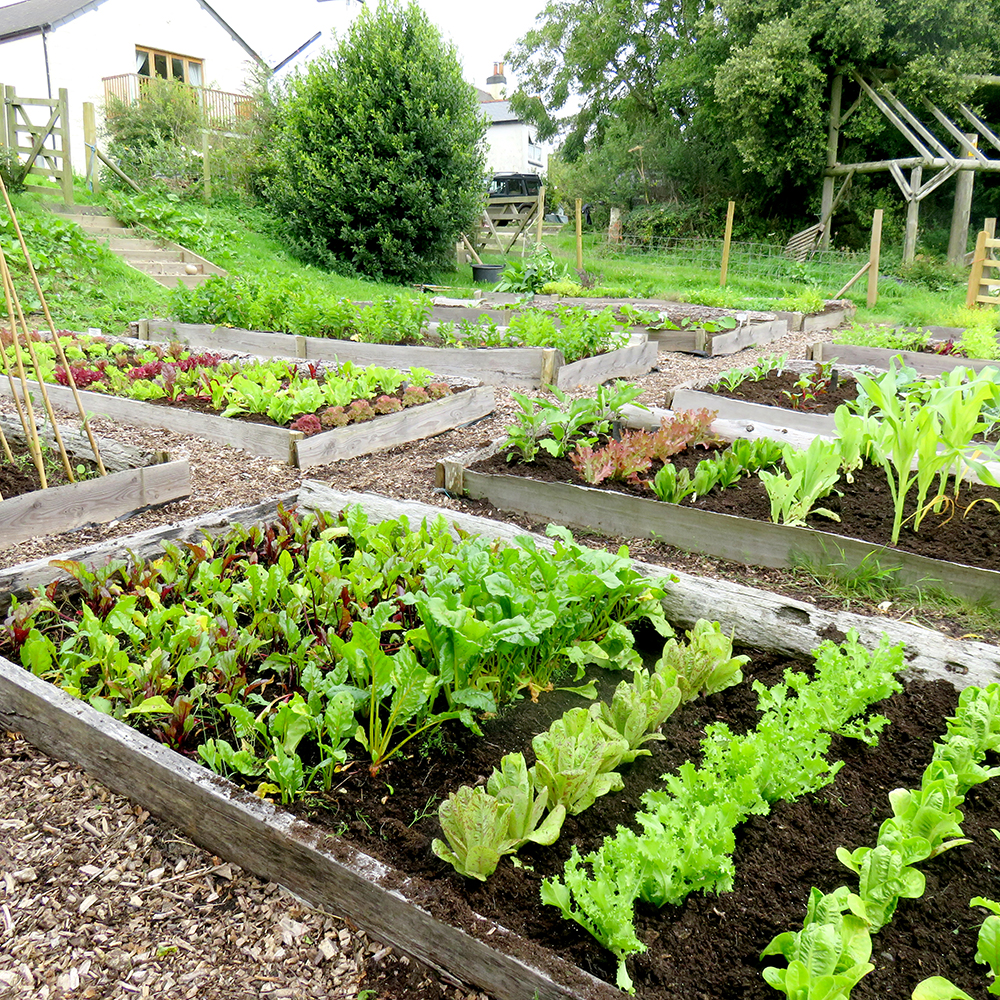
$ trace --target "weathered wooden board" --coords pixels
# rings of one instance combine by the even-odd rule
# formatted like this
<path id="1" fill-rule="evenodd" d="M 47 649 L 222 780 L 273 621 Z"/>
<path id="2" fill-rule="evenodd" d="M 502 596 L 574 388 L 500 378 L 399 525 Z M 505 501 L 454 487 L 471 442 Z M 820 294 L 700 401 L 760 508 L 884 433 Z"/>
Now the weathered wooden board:
<path id="1" fill-rule="evenodd" d="M 344 915 L 374 937 L 477 985 L 501 1000 L 569 1000 L 584 996 L 593 1000 L 615 1000 L 619 992 L 550 954 L 546 973 L 498 950 L 500 946 L 516 954 L 525 947 L 518 937 L 492 921 L 482 919 L 481 931 L 495 948 L 433 918 L 420 905 L 420 887 L 399 872 L 264 801 L 33 676 L 29 672 L 0 657 L 0 723 L 51 756 L 78 764 L 113 790 L 170 823 L 207 850 L 290 889 L 310 903 Z M 335 852 L 322 846 L 335 839 Z"/>
<path id="2" fill-rule="evenodd" d="M 106 471 L 115 472 L 143 467 L 157 460 L 165 460 L 165 453 L 154 455 L 139 448 L 95 435 L 100 454 Z M 60 423 L 59 430 L 63 445 L 70 456 L 75 459 L 94 460 L 95 456 L 87 434 L 81 429 Z M 14 414 L 0 414 L 0 426 L 9 440 L 19 444 L 25 443 L 25 435 L 20 421 Z M 56 447 L 55 435 L 50 423 L 37 421 L 39 414 L 35 414 L 40 437 L 45 445 L 51 448 Z"/>
<path id="3" fill-rule="evenodd" d="M 658 350 L 657 343 L 648 341 L 643 334 L 633 337 L 629 346 L 597 356 L 583 359 L 563 365 L 556 370 L 556 384 L 558 388 L 568 390 L 580 387 L 597 385 L 614 378 L 629 378 L 647 374 L 657 361 Z"/>
<path id="4" fill-rule="evenodd" d="M 844 365 L 864 366 L 888 370 L 891 359 L 915 369 L 922 376 L 937 376 L 961 367 L 980 371 L 988 367 L 1000 367 L 1000 361 L 961 358 L 918 352 L 825 343 L 811 345 L 810 355 L 813 360 L 820 362 L 834 360 Z"/>
<path id="5" fill-rule="evenodd" d="M 368 454 L 409 442 L 430 437 L 473 422 L 489 414 L 494 409 L 495 393 L 493 386 L 482 386 L 380 417 L 368 422 L 352 425 L 305 438 L 297 442 L 297 466 L 303 468 Z"/>
<path id="6" fill-rule="evenodd" d="M 428 411 L 418 419 L 413 416 L 414 408 L 361 424 L 325 431 L 307 438 L 300 432 L 278 427 L 242 421 L 88 391 L 79 391 L 82 404 L 89 413 L 143 426 L 151 426 L 229 444 L 254 454 L 301 466 L 323 464 L 387 448 L 417 439 L 408 435 L 408 426 L 432 427 L 431 435 L 477 420 L 493 410 L 493 387 L 480 387 L 425 404 L 420 408 Z M 47 386 L 53 405 L 76 408 L 69 387 Z M 8 382 L 0 380 L 0 394 L 10 394 Z M 389 421 L 388 427 L 395 428 L 396 438 L 391 430 L 382 431 L 384 421 Z"/>
<path id="7" fill-rule="evenodd" d="M 832 414 L 819 414 L 793 410 L 736 400 L 692 389 L 678 388 L 673 391 L 669 404 L 673 410 L 701 409 L 716 411 L 720 420 L 732 420 L 750 423 L 760 422 L 775 427 L 787 427 L 791 430 L 814 435 L 836 436 L 836 423 Z"/>
<path id="8" fill-rule="evenodd" d="M 0 550 L 32 537 L 69 531 L 91 523 L 103 523 L 124 517 L 139 509 L 162 504 L 191 495 L 190 468 L 186 459 L 172 462 L 118 472 L 104 476 L 5 499 L 0 504 Z"/>
<path id="9" fill-rule="evenodd" d="M 625 537 L 651 537 L 684 550 L 747 564 L 776 568 L 790 568 L 803 562 L 854 568 L 876 559 L 882 569 L 898 569 L 895 579 L 903 585 L 940 586 L 957 596 L 1000 605 L 1000 576 L 998 572 L 936 560 L 808 528 L 794 527 L 757 521 L 697 509 L 687 504 L 671 504 L 570 484 L 543 482 L 523 477 L 491 475 L 465 470 L 462 479 L 465 494 L 473 499 L 485 499 L 501 510 L 517 512 L 574 528 L 594 530 Z M 453 468 L 446 473 L 454 491 L 457 477 Z"/>
<path id="10" fill-rule="evenodd" d="M 422 366 L 443 376 L 476 380 L 485 384 L 533 388 L 553 383 L 563 387 L 600 384 L 615 377 L 632 377 L 648 372 L 656 361 L 656 345 L 646 346 L 646 334 L 633 334 L 629 346 L 566 365 L 561 350 L 540 347 L 500 348 L 460 348 L 371 344 L 317 337 L 305 337 L 151 319 L 139 321 L 137 330 L 142 337 L 156 339 L 176 339 L 186 344 L 265 357 L 286 357 L 335 363 L 347 361 L 363 365 L 378 365 L 403 369 Z"/>
<path id="11" fill-rule="evenodd" d="M 748 324 L 740 328 L 713 336 L 709 341 L 710 352 L 712 356 L 729 355 L 748 347 L 770 343 L 788 333 L 787 323 L 779 319 L 769 321 Z"/>

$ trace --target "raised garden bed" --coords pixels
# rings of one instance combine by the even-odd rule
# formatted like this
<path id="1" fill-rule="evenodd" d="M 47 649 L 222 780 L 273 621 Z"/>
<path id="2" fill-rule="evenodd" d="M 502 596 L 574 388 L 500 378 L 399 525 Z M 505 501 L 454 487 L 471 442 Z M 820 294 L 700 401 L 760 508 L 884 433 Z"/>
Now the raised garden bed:
<path id="1" fill-rule="evenodd" d="M 79 763 L 104 782 L 170 822 L 205 847 L 351 919 L 374 936 L 484 988 L 500 1000 L 565 997 L 610 998 L 620 994 L 547 948 L 504 929 L 505 917 L 476 915 L 476 898 L 485 899 L 491 883 L 455 916 L 467 918 L 465 932 L 446 922 L 438 898 L 453 892 L 456 876 L 417 879 L 375 859 L 331 833 L 299 821 L 43 683 L 3 660 L 0 664 L 0 719 L 46 752 Z M 887 808 L 882 783 L 911 783 L 955 698 L 938 684 L 926 690 L 919 683 L 885 710 L 896 722 L 884 733 L 878 753 L 839 743 L 834 750 L 849 761 L 841 785 L 747 824 L 737 860 L 741 881 L 733 895 L 691 898 L 682 910 L 642 915 L 641 932 L 651 945 L 651 954 L 637 963 L 639 995 L 654 1000 L 686 996 L 773 995 L 755 975 L 755 956 L 773 932 L 788 929 L 804 911 L 803 883 L 845 877 L 832 858 L 832 834 L 859 845 Z M 702 581 L 681 575 L 665 601 L 670 618 L 681 626 L 706 613 L 751 642 L 764 637 L 769 648 L 813 649 L 822 630 L 843 630 L 861 622 L 866 640 L 874 642 L 882 626 L 906 643 L 912 674 L 982 684 L 997 677 L 997 653 L 994 647 L 956 641 L 899 623 L 826 613 L 808 605 L 719 581 Z M 869 990 L 858 989 L 857 997 L 896 995 L 900 982 L 893 973 L 927 974 L 905 966 L 918 958 L 943 972 L 974 989 L 954 972 L 970 957 L 968 934 L 955 938 L 953 912 L 968 918 L 968 883 L 958 881 L 957 850 L 946 855 L 944 867 L 927 865 L 929 875 L 950 888 L 949 906 L 903 902 L 900 908 L 898 937 L 885 939 L 898 962 L 880 961 Z M 372 520 L 404 513 L 413 518 L 441 513 L 433 508 L 329 491 L 306 483 L 302 501 L 330 509 L 361 498 Z M 190 522 L 97 547 L 86 553 L 100 563 L 121 553 L 126 545 L 138 554 L 149 554 L 156 538 L 196 540 L 196 523 Z M 688 754 L 692 729 L 743 704 L 723 694 L 704 704 L 671 736 L 670 753 Z M 609 960 L 572 925 L 565 925 L 562 950 L 607 977 Z M 998 804 L 994 790 L 984 785 L 982 797 L 967 809 L 966 831 L 984 845 Z M 37 564 L 0 574 L 0 592 L 19 587 L 32 575 L 54 576 L 53 568 Z M 801 866 L 791 861 L 794 844 L 790 831 L 802 824 L 817 836 Z M 459 527 L 504 538 L 514 533 L 511 527 L 457 514 Z M 924 924 L 923 916 L 947 927 L 939 948 L 924 937 L 914 943 L 913 924 Z M 988 855 L 970 848 L 965 863 L 980 878 Z M 269 515 L 266 506 L 229 515 L 238 521 Z M 522 886 L 537 886 L 538 873 L 524 873 Z M 972 891 L 996 894 L 992 885 L 976 882 Z M 403 835 L 394 824 L 386 826 L 392 841 Z M 217 517 L 200 521 L 221 528 Z M 745 906 L 752 896 L 759 910 Z"/>
<path id="2" fill-rule="evenodd" d="M 419 406 L 383 415 L 369 422 L 337 428 L 308 436 L 286 428 L 233 419 L 84 390 L 78 393 L 87 412 L 141 426 L 149 426 L 202 437 L 241 448 L 255 455 L 272 458 L 302 468 L 356 457 L 435 435 L 478 420 L 492 411 L 494 406 L 494 388 L 479 386 Z M 75 407 L 71 389 L 53 384 L 46 387 L 55 406 Z M 0 382 L 0 394 L 10 395 L 9 384 Z"/>
<path id="3" fill-rule="evenodd" d="M 123 518 L 138 510 L 167 503 L 190 495 L 190 469 L 187 460 L 168 461 L 166 453 L 151 454 L 98 437 L 98 445 L 108 475 L 12 495 L 5 491 L 0 506 L 0 550 L 32 537 L 69 531 L 89 523 L 102 523 Z M 63 443 L 73 463 L 93 461 L 93 452 L 85 434 L 67 426 L 59 426 Z M 13 448 L 23 444 L 23 430 L 17 418 L 0 414 L 0 425 Z M 41 434 L 43 442 L 54 444 L 53 431 L 46 425 Z"/>
<path id="4" fill-rule="evenodd" d="M 253 331 L 199 324 L 182 324 L 166 320 L 151 319 L 138 321 L 136 333 L 142 339 L 156 341 L 178 340 L 189 345 L 268 357 L 293 357 L 307 360 L 379 365 L 397 368 L 423 367 L 443 376 L 475 379 L 486 384 L 536 388 L 553 384 L 563 389 L 597 385 L 612 378 L 629 378 L 646 374 L 656 362 L 657 346 L 643 334 L 633 334 L 627 347 L 567 364 L 560 350 L 540 347 L 494 348 L 460 348 L 359 343 L 354 341 Z M 475 310 L 461 309 L 463 314 Z"/>
<path id="5" fill-rule="evenodd" d="M 912 368 L 923 376 L 935 376 L 947 373 L 957 368 L 970 368 L 978 372 L 988 367 L 1000 367 L 1000 361 L 978 359 L 936 354 L 932 352 L 896 350 L 829 343 L 818 343 L 809 346 L 808 357 L 817 362 L 835 361 L 842 365 L 862 366 L 866 367 L 888 369 L 892 360 Z"/>
<path id="6" fill-rule="evenodd" d="M 487 501 L 499 509 L 561 524 L 573 529 L 591 530 L 622 537 L 649 537 L 682 550 L 746 564 L 776 568 L 790 568 L 803 563 L 840 566 L 849 571 L 865 565 L 896 571 L 895 579 L 906 585 L 939 586 L 959 596 L 1000 605 L 1000 570 L 981 567 L 985 553 L 995 562 L 998 545 L 992 541 L 994 526 L 983 504 L 976 512 L 981 518 L 966 538 L 970 560 L 980 565 L 965 565 L 930 523 L 921 536 L 913 536 L 925 550 L 948 552 L 950 558 L 933 557 L 889 546 L 888 526 L 873 513 L 875 490 L 886 496 L 884 473 L 873 470 L 855 489 L 855 495 L 868 497 L 855 505 L 854 526 L 868 523 L 878 542 L 836 533 L 845 529 L 822 517 L 811 514 L 809 527 L 793 527 L 768 521 L 769 503 L 760 483 L 722 491 L 718 496 L 700 497 L 697 505 L 664 503 L 639 486 L 624 492 L 584 485 L 567 460 L 555 467 L 522 465 L 514 475 L 494 446 L 445 458 L 437 466 L 437 482 L 451 494 Z M 775 437 L 773 426 L 751 427 L 754 436 Z M 733 421 L 712 426 L 717 434 L 739 429 L 739 424 Z M 801 445 L 803 436 L 795 431 L 779 440 Z M 975 495 L 992 496 L 996 492 L 977 485 L 965 504 Z M 658 421 L 656 411 L 636 421 L 642 427 Z M 752 508 L 754 518 L 738 516 L 742 507 Z M 836 504 L 846 519 L 849 507 L 846 501 Z M 843 481 L 836 486 L 840 493 L 852 489 Z"/>

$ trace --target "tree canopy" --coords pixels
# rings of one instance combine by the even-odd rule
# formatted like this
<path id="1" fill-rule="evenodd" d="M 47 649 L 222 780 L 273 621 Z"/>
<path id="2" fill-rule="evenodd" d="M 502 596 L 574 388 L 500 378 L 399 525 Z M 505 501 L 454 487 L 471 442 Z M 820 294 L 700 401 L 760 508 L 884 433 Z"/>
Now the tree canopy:
<path id="1" fill-rule="evenodd" d="M 543 137 L 564 133 L 563 158 L 571 162 L 582 156 L 615 159 L 603 146 L 629 140 L 626 133 L 658 137 L 658 152 L 672 172 L 687 160 L 686 175 L 696 177 L 709 165 L 726 168 L 730 189 L 756 187 L 758 195 L 775 194 L 801 183 L 814 185 L 825 160 L 830 80 L 836 72 L 884 75 L 902 98 L 922 93 L 946 104 L 969 97 L 974 87 L 966 75 L 998 72 L 1000 44 L 996 31 L 998 0 L 721 0 L 715 5 L 696 0 L 552 0 L 508 57 L 521 82 L 514 106 L 537 123 Z M 894 147 L 900 139 L 878 113 L 862 109 L 851 119 L 844 138 L 865 149 Z"/>
<path id="2" fill-rule="evenodd" d="M 352 269 L 375 278 L 413 279 L 448 261 L 456 240 L 481 209 L 485 194 L 483 136 L 486 128 L 473 87 L 465 82 L 454 50 L 414 2 L 405 7 L 386 1 L 374 11 L 364 8 L 344 39 L 291 79 L 279 104 L 276 174 L 270 192 L 296 249 L 306 258 L 340 270 Z"/>

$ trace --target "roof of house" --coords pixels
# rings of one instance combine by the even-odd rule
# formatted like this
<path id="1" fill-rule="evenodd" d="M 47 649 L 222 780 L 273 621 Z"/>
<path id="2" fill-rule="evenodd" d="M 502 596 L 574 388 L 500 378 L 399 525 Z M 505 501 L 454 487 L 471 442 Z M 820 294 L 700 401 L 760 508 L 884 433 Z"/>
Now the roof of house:
<path id="1" fill-rule="evenodd" d="M 96 8 L 104 0 L 24 0 L 0 7 L 0 39 L 31 33 L 69 19 L 88 10 Z"/>
<path id="2" fill-rule="evenodd" d="M 510 100 L 496 100 L 492 99 L 481 101 L 481 107 L 490 118 L 493 124 L 516 123 L 521 121 L 511 108 Z"/>

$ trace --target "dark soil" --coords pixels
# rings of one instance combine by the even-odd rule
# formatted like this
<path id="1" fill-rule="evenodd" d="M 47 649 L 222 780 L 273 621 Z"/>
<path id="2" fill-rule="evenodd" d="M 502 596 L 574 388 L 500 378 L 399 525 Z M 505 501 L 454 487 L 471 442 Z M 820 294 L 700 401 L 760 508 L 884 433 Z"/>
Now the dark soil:
<path id="1" fill-rule="evenodd" d="M 737 732 L 753 726 L 758 715 L 750 677 L 769 685 L 779 682 L 786 667 L 809 668 L 773 654 L 755 654 L 743 685 L 682 707 L 664 726 L 664 741 L 648 744 L 653 754 L 623 768 L 625 792 L 608 794 L 580 816 L 568 818 L 559 841 L 551 847 L 526 846 L 518 856 L 519 868 L 507 857 L 485 884 L 461 878 L 430 851 L 430 840 L 441 835 L 435 812 L 442 798 L 461 784 L 483 782 L 504 753 L 519 750 L 533 763 L 530 738 L 581 699 L 561 691 L 542 695 L 538 703 L 524 702 L 485 725 L 482 740 L 453 728 L 409 759 L 393 758 L 374 779 L 363 767 L 350 774 L 328 800 L 304 809 L 312 821 L 350 839 L 354 845 L 418 879 L 417 901 L 437 916 L 478 936 L 486 932 L 475 913 L 487 917 L 613 984 L 616 966 L 613 957 L 578 927 L 538 900 L 540 880 L 560 873 L 572 846 L 590 852 L 619 824 L 632 825 L 642 791 L 690 758 L 697 761 L 705 724 L 722 720 Z M 760 975 L 759 953 L 776 933 L 800 928 L 811 886 L 830 891 L 853 878 L 835 857 L 836 847 L 874 846 L 880 823 L 890 814 L 887 793 L 895 787 L 916 787 L 958 696 L 949 683 L 915 681 L 876 708 L 891 719 L 876 747 L 836 737 L 828 757 L 846 762 L 832 785 L 795 803 L 778 803 L 767 817 L 753 817 L 738 830 L 734 891 L 720 895 L 693 895 L 680 908 L 639 906 L 636 928 L 650 950 L 629 964 L 639 997 L 654 1000 L 720 1000 L 775 997 Z M 973 963 L 978 925 L 984 916 L 968 909 L 972 895 L 1000 895 L 1000 845 L 989 829 L 1000 824 L 1000 783 L 993 781 L 972 791 L 966 801 L 964 831 L 973 842 L 920 865 L 928 881 L 924 899 L 902 901 L 893 922 L 874 938 L 873 960 L 877 967 L 851 994 L 857 998 L 908 998 L 915 983 L 930 974 L 944 975 L 975 994 L 984 994 L 983 969 Z M 603 676 L 600 685 L 604 696 L 620 678 Z M 521 955 L 544 966 L 544 955 Z M 387 974 L 405 974 L 395 965 Z"/>
<path id="2" fill-rule="evenodd" d="M 16 462 L 12 465 L 5 460 L 4 456 L 0 452 L 0 497 L 8 499 L 41 489 L 41 483 L 36 467 L 26 446 L 7 439 Z M 47 485 L 51 487 L 66 485 L 69 481 L 58 455 L 52 452 L 44 463 Z M 81 462 L 77 459 L 71 459 L 74 468 Z M 91 471 L 93 463 L 84 463 Z"/>
<path id="3" fill-rule="evenodd" d="M 721 397 L 789 409 L 822 414 L 831 414 L 840 404 L 857 399 L 857 383 L 853 377 L 840 374 L 826 387 L 816 391 L 814 399 L 803 399 L 801 390 L 797 388 L 796 383 L 805 376 L 793 372 L 771 372 L 764 379 L 744 381 L 733 391 L 708 387 L 701 390 Z M 809 372 L 805 377 L 815 379 L 814 373 Z"/>
<path id="4" fill-rule="evenodd" d="M 957 510 L 930 511 L 925 517 L 917 534 L 912 529 L 912 516 L 916 510 L 913 490 L 904 507 L 904 521 L 897 548 L 920 555 L 1000 571 L 1000 511 L 990 502 L 971 504 L 978 499 L 1000 503 L 1000 490 L 977 484 L 963 483 Z M 816 513 L 807 517 L 807 527 L 884 546 L 889 544 L 895 509 L 885 473 L 879 466 L 866 466 L 853 473 L 853 483 L 842 477 L 834 491 L 817 504 L 840 516 L 839 523 Z M 761 481 L 755 474 L 724 490 L 717 487 L 696 501 L 684 500 L 698 509 L 770 522 L 771 503 Z M 568 459 L 551 457 L 541 449 L 532 463 L 506 462 L 503 453 L 473 464 L 474 470 L 497 475 L 512 474 L 550 482 L 566 482 L 587 486 Z M 608 480 L 593 488 L 626 493 L 659 503 L 648 484 L 660 467 L 656 464 L 636 483 Z M 710 453 L 700 447 L 674 456 L 674 464 L 692 469 Z"/>

